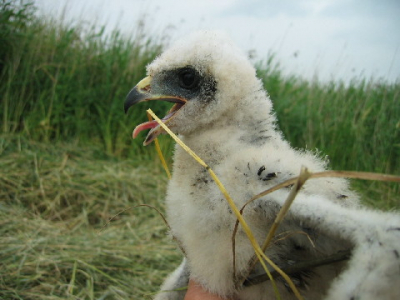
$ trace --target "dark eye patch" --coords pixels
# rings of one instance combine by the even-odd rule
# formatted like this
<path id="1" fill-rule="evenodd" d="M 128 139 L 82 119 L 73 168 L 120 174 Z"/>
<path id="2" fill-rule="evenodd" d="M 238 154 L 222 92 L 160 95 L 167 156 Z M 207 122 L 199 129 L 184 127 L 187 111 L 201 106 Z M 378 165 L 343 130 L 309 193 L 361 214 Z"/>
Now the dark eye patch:
<path id="1" fill-rule="evenodd" d="M 200 101 L 209 101 L 213 99 L 216 91 L 216 81 L 209 75 L 202 73 L 192 66 L 191 65 L 187 65 L 180 68 L 165 70 L 153 75 L 153 78 L 151 86 L 151 91 L 155 94 L 177 96 L 190 100 L 196 98 Z"/>

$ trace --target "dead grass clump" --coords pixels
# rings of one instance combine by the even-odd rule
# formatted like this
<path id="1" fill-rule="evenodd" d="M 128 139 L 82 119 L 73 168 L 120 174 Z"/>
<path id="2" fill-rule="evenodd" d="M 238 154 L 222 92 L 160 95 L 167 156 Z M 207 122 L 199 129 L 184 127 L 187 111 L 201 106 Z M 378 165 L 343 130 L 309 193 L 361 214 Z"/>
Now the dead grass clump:
<path id="1" fill-rule="evenodd" d="M 3 138 L 1 142 L 0 177 L 0 299 L 144 299 L 144 295 L 158 290 L 159 285 L 181 257 L 172 242 L 168 243 L 165 224 L 155 211 L 145 207 L 126 209 L 143 202 L 160 208 L 166 181 L 165 176 L 158 176 L 164 171 L 155 165 L 149 168 L 137 167 L 139 163 L 130 161 L 116 161 L 109 157 L 101 157 L 95 148 L 79 148 L 71 144 L 49 146 L 21 140 Z M 122 211 L 108 226 L 103 227 L 110 217 Z M 153 165 L 150 161 L 141 165 Z"/>
<path id="2" fill-rule="evenodd" d="M 0 162 L 1 175 L 0 182 L 0 196 L 3 203 L 19 205 L 47 220 L 60 221 L 66 220 L 94 225 L 102 224 L 115 214 L 128 207 L 142 203 L 157 204 L 163 197 L 163 193 L 167 179 L 163 176 L 157 176 L 163 172 L 161 168 L 150 162 L 143 163 L 131 161 L 123 161 L 104 156 L 97 148 L 79 147 L 69 144 L 61 144 L 51 147 L 39 143 L 29 142 L 13 138 L 9 140 L 3 140 L 2 158 Z"/>

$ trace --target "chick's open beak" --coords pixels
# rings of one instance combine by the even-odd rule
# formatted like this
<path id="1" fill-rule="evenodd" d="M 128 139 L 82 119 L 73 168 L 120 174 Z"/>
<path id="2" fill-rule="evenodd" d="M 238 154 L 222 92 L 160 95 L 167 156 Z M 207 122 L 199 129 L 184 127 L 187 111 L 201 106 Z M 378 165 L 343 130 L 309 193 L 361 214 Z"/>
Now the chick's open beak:
<path id="1" fill-rule="evenodd" d="M 125 114 L 129 109 L 129 108 L 135 104 L 142 102 L 154 100 L 165 101 L 175 103 L 168 113 L 162 120 L 165 124 L 166 123 L 171 120 L 180 109 L 186 104 L 187 100 L 183 98 L 175 96 L 161 95 L 153 95 L 151 92 L 151 75 L 141 80 L 128 94 L 125 101 L 124 106 Z M 160 134 L 164 132 L 161 126 L 155 121 L 151 121 L 140 124 L 136 127 L 133 132 L 133 139 L 143 130 L 147 129 L 151 129 L 146 138 L 144 142 L 145 146 L 149 144 Z"/>

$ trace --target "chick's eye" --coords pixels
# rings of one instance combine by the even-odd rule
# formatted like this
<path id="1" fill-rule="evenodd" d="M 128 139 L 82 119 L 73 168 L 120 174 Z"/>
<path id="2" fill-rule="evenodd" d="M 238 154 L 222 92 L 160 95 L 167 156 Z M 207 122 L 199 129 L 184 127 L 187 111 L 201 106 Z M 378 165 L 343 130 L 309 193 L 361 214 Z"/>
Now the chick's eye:
<path id="1" fill-rule="evenodd" d="M 188 68 L 184 69 L 179 73 L 179 82 L 181 87 L 187 89 L 192 89 L 196 87 L 197 87 L 199 80 L 198 75 L 195 70 Z"/>

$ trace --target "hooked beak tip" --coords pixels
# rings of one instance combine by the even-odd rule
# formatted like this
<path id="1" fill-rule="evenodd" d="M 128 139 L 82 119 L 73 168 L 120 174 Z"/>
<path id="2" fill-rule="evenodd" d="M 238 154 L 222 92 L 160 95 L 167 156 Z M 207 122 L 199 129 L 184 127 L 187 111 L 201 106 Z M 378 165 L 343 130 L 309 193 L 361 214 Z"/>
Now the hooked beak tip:
<path id="1" fill-rule="evenodd" d="M 131 106 L 135 104 L 146 100 L 146 99 L 149 95 L 148 93 L 150 85 L 151 80 L 150 76 L 143 78 L 131 91 L 130 91 L 126 97 L 124 105 L 124 110 L 126 114 L 127 112 Z"/>
<path id="2" fill-rule="evenodd" d="M 124 105 L 124 110 L 126 114 L 130 107 L 137 103 L 144 101 L 148 95 L 148 94 L 141 92 L 138 88 L 138 86 L 136 86 L 130 91 L 126 97 Z"/>

